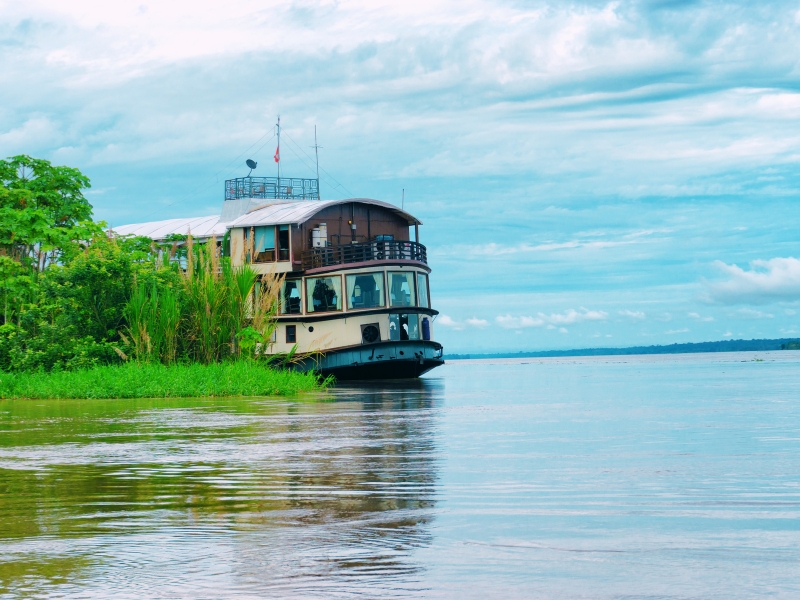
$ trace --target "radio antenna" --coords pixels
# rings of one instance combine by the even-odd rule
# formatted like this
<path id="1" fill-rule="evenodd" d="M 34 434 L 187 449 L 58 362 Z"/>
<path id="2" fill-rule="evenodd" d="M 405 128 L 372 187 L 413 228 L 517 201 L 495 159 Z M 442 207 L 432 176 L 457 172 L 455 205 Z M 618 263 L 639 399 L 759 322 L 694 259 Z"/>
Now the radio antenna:
<path id="1" fill-rule="evenodd" d="M 316 167 L 316 176 L 318 184 L 318 191 L 320 201 L 321 199 L 319 179 L 319 168 L 318 149 L 322 147 L 318 145 L 317 140 L 317 127 L 315 124 L 314 129 L 314 139 L 315 143 L 313 147 L 315 149 Z"/>
<path id="2" fill-rule="evenodd" d="M 280 166 L 281 168 L 280 161 L 280 115 L 278 115 L 277 120 L 276 129 L 277 127 L 277 148 L 276 152 L 275 157 L 278 167 L 278 185 L 280 188 L 280 180 L 281 176 L 280 171 L 281 171 Z"/>
<path id="3" fill-rule="evenodd" d="M 402 190 L 401 211 L 402 210 L 404 210 L 404 187 Z"/>

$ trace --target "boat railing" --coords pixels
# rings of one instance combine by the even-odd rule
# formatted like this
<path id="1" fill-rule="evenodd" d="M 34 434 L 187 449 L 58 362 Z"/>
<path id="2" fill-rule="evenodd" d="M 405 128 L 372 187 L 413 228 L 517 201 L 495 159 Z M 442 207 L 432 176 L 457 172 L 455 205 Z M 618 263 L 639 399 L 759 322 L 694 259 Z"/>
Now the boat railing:
<path id="1" fill-rule="evenodd" d="M 263 177 L 244 177 L 225 181 L 225 200 L 237 200 L 242 198 L 306 200 L 320 200 L 318 179 Z"/>
<path id="2" fill-rule="evenodd" d="M 392 240 L 394 241 L 374 241 L 334 246 L 319 247 L 304 251 L 301 255 L 302 269 L 306 270 L 345 264 L 389 260 L 405 260 L 421 262 L 427 265 L 427 254 L 425 246 L 416 242 Z"/>

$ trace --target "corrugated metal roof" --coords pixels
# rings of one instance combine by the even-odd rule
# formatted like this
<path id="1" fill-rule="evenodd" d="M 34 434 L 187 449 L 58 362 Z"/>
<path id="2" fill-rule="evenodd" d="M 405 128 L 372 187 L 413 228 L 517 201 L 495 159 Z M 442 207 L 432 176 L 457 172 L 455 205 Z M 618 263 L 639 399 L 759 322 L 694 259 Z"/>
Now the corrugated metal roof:
<path id="1" fill-rule="evenodd" d="M 303 223 L 325 208 L 336 205 L 354 203 L 374 205 L 389 209 L 399 216 L 407 220 L 409 224 L 422 224 L 415 217 L 391 204 L 373 199 L 357 198 L 353 199 L 318 201 L 274 201 L 268 204 L 259 206 L 229 223 L 221 222 L 219 215 L 212 216 L 166 220 L 145 223 L 125 225 L 111 228 L 118 235 L 129 235 L 144 236 L 159 241 L 172 234 L 187 235 L 190 231 L 195 238 L 207 238 L 213 235 L 221 238 L 229 228 L 236 227 Z"/>
<path id="2" fill-rule="evenodd" d="M 354 203 L 374 205 L 389 209 L 408 221 L 409 224 L 422 224 L 419 220 L 408 213 L 391 204 L 377 200 L 360 198 L 353 199 L 318 201 L 297 201 L 273 202 L 264 206 L 255 208 L 246 214 L 227 224 L 230 227 L 288 224 L 302 223 L 310 219 L 321 210 L 330 206 Z"/>
<path id="3" fill-rule="evenodd" d="M 211 216 L 177 219 L 119 226 L 111 228 L 114 232 L 120 235 L 128 235 L 145 236 L 157 241 L 162 240 L 169 235 L 174 234 L 187 235 L 190 231 L 194 238 L 207 238 L 213 235 L 220 237 L 224 236 L 227 228 L 225 223 L 221 223 L 218 215 Z"/>

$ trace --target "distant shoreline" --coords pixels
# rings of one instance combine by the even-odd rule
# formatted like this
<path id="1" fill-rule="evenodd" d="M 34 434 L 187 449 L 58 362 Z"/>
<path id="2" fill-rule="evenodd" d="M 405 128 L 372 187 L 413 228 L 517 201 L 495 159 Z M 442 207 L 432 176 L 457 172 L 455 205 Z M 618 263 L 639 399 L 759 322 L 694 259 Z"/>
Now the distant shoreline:
<path id="1" fill-rule="evenodd" d="M 654 354 L 671 354 L 725 352 L 758 351 L 789 350 L 800 350 L 800 341 L 795 338 L 780 339 L 726 340 L 723 341 L 628 347 L 624 348 L 595 348 L 507 353 L 489 353 L 445 354 L 444 359 L 451 360 L 488 358 L 522 358 L 545 357 L 591 356 Z"/>

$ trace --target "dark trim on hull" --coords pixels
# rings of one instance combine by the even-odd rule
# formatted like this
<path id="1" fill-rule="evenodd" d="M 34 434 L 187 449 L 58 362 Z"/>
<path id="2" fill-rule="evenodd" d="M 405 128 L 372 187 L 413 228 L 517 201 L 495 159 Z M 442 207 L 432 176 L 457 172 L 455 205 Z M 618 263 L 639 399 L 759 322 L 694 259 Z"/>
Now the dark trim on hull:
<path id="1" fill-rule="evenodd" d="M 328 351 L 318 356 L 306 358 L 294 367 L 303 371 L 315 371 L 324 376 L 333 375 L 338 380 L 403 379 L 416 378 L 436 367 L 444 364 L 442 346 L 438 342 L 417 340 L 388 341 L 348 348 Z"/>
<path id="2" fill-rule="evenodd" d="M 322 376 L 333 375 L 338 381 L 369 380 L 410 379 L 417 378 L 436 367 L 444 364 L 444 360 L 426 360 L 421 364 L 417 361 L 407 360 L 382 362 L 319 370 Z"/>

